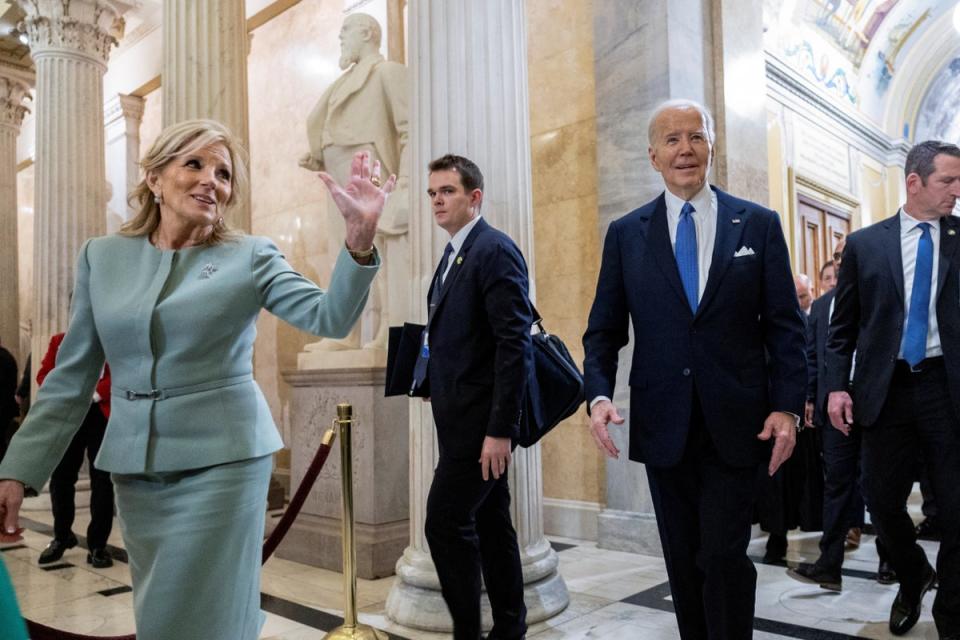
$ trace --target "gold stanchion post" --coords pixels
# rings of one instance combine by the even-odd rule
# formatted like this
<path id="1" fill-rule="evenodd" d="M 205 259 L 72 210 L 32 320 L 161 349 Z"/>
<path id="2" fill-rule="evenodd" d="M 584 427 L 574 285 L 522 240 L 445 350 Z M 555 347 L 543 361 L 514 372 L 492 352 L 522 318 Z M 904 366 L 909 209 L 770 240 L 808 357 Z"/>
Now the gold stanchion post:
<path id="1" fill-rule="evenodd" d="M 327 633 L 323 640 L 387 640 L 387 635 L 381 631 L 357 622 L 356 605 L 356 557 L 354 541 L 354 520 L 351 435 L 352 423 L 352 405 L 345 403 L 337 404 L 337 417 L 334 422 L 340 434 L 342 490 L 342 535 L 344 594 L 345 601 L 344 614 L 344 624 Z"/>

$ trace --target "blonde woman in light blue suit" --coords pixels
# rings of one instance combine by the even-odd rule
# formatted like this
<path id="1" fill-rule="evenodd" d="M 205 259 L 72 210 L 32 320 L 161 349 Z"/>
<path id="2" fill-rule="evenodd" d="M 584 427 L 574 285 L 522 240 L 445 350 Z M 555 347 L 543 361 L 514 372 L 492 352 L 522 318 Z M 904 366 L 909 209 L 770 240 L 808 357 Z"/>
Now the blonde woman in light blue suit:
<path id="1" fill-rule="evenodd" d="M 265 618 L 259 609 L 260 557 L 272 454 L 283 446 L 269 409 L 251 374 L 256 317 L 263 308 L 314 336 L 344 337 L 361 313 L 380 262 L 372 242 L 384 202 L 396 182 L 392 175 L 381 188 L 379 170 L 362 152 L 354 158 L 349 182 L 343 187 L 321 174 L 346 222 L 347 234 L 326 292 L 293 270 L 270 240 L 229 231 L 222 218 L 247 183 L 244 152 L 229 131 L 214 121 L 194 120 L 168 126 L 141 161 L 145 177 L 134 194 L 141 211 L 115 235 L 88 240 L 79 253 L 69 326 L 56 362 L 0 468 L 0 514 L 5 532 L 16 530 L 24 486 L 42 487 L 82 421 L 105 360 L 109 362 L 113 378 L 113 409 L 96 465 L 113 474 L 119 522 L 130 562 L 138 640 L 255 640 Z"/>

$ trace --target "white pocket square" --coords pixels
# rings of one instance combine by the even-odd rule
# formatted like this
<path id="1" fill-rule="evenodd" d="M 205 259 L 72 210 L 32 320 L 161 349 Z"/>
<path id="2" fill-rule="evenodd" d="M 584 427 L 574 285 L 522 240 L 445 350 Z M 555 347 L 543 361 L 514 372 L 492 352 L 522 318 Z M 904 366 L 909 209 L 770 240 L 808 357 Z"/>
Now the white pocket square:
<path id="1" fill-rule="evenodd" d="M 733 256 L 735 258 L 755 255 L 755 251 L 751 248 L 746 246 L 742 246 Z"/>

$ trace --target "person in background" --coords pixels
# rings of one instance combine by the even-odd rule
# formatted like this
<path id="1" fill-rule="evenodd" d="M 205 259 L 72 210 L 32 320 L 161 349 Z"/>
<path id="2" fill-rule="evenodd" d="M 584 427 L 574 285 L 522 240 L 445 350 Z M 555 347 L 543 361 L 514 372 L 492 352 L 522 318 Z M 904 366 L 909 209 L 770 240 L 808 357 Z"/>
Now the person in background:
<path id="1" fill-rule="evenodd" d="M 109 474 L 94 465 L 104 436 L 110 412 L 110 377 L 109 366 L 105 364 L 88 410 L 79 429 L 52 474 L 49 486 L 54 523 L 54 538 L 41 553 L 38 561 L 41 565 L 53 563 L 61 559 L 66 550 L 77 546 L 78 541 L 72 530 L 75 514 L 76 483 L 86 453 L 90 480 L 90 520 L 87 530 L 87 563 L 96 568 L 104 568 L 114 565 L 107 548 L 107 541 L 111 532 L 114 513 L 114 498 L 113 485 Z M 37 374 L 37 385 L 42 386 L 47 376 L 55 367 L 57 353 L 64 337 L 63 332 L 53 336 Z"/>
<path id="2" fill-rule="evenodd" d="M 839 264 L 839 258 L 835 258 L 824 263 L 820 270 L 819 276 L 820 296 L 824 295 L 835 287 L 837 279 L 837 268 Z M 842 249 L 834 253 L 835 256 L 841 256 Z"/>
<path id="3" fill-rule="evenodd" d="M 794 283 L 797 296 L 801 311 L 803 311 L 804 315 L 808 316 L 810 312 L 810 308 L 813 301 L 813 296 L 812 283 L 810 279 L 806 274 L 801 273 L 794 276 Z"/>
<path id="4" fill-rule="evenodd" d="M 10 433 L 13 429 L 13 422 L 20 412 L 16 397 L 18 373 L 18 367 L 14 356 L 0 343 L 0 461 L 5 453 Z"/>

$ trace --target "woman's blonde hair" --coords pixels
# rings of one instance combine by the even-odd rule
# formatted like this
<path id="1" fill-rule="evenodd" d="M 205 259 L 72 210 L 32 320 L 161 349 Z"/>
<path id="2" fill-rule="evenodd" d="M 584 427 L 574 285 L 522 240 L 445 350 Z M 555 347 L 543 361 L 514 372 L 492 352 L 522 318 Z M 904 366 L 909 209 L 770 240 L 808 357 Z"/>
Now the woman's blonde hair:
<path id="1" fill-rule="evenodd" d="M 140 162 L 143 178 L 129 197 L 129 203 L 138 209 L 138 213 L 120 228 L 119 234 L 126 236 L 149 236 L 160 224 L 160 209 L 147 182 L 149 172 L 159 173 L 173 160 L 213 144 L 222 143 L 228 151 L 232 165 L 231 180 L 231 195 L 226 204 L 224 213 L 239 205 L 248 185 L 248 177 L 246 151 L 230 130 L 219 122 L 207 119 L 194 119 L 180 122 L 169 126 L 162 131 L 150 149 L 145 153 Z M 222 221 L 218 221 L 203 244 L 218 244 L 238 236 L 239 232 L 232 230 Z"/>

